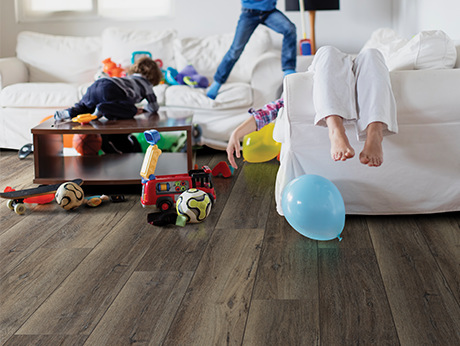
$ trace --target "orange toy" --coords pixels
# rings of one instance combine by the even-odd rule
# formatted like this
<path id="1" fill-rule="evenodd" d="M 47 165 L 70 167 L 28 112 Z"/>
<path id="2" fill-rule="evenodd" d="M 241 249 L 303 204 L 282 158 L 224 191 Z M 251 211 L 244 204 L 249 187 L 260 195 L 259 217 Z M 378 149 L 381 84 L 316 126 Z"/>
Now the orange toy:
<path id="1" fill-rule="evenodd" d="M 101 135 L 97 134 L 75 134 L 73 140 L 73 146 L 79 154 L 84 155 L 98 155 L 99 150 L 101 149 L 102 143 L 102 139 Z"/>
<path id="2" fill-rule="evenodd" d="M 103 65 L 104 63 L 103 70 L 103 71 L 111 77 L 122 77 L 126 76 L 126 74 L 123 68 L 112 61 L 110 57 L 102 61 Z"/>

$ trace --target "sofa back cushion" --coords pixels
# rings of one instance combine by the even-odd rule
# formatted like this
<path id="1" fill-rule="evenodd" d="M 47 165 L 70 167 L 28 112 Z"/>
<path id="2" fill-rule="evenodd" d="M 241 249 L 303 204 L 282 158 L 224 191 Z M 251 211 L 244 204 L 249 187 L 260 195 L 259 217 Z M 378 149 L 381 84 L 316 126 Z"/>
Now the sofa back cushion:
<path id="1" fill-rule="evenodd" d="M 403 39 L 391 29 L 387 28 L 375 30 L 370 39 L 365 45 L 363 49 L 368 48 L 377 48 L 383 53 L 388 67 L 390 71 L 399 70 L 445 69 L 451 69 L 456 65 L 457 57 L 457 52 L 453 40 L 441 30 L 423 31 L 416 35 L 410 40 Z"/>
<path id="2" fill-rule="evenodd" d="M 176 64 L 176 67 L 179 72 L 190 63 L 195 68 L 199 75 L 203 75 L 211 81 L 222 59 L 232 44 L 234 33 L 229 34 L 215 35 L 202 38 L 184 38 L 175 40 L 174 48 Z M 228 79 L 228 82 L 251 82 L 252 71 L 257 60 L 264 52 L 272 49 L 272 43 L 269 31 L 264 26 L 259 26 L 252 35 L 241 56 L 235 65 Z"/>
<path id="3" fill-rule="evenodd" d="M 130 66 L 133 53 L 137 51 L 146 51 L 151 53 L 153 59 L 160 59 L 163 63 L 163 67 L 175 66 L 174 60 L 173 41 L 176 36 L 176 30 L 166 30 L 158 31 L 120 28 L 114 27 L 109 27 L 104 30 L 102 34 L 102 55 L 103 59 L 110 58 L 114 62 L 121 65 L 124 68 Z"/>
<path id="4" fill-rule="evenodd" d="M 29 71 L 29 82 L 54 82 L 81 83 L 94 80 L 94 75 L 101 64 L 101 41 L 100 37 L 76 37 L 51 35 L 27 31 L 23 31 L 18 34 L 16 50 L 17 57 L 25 63 Z"/>

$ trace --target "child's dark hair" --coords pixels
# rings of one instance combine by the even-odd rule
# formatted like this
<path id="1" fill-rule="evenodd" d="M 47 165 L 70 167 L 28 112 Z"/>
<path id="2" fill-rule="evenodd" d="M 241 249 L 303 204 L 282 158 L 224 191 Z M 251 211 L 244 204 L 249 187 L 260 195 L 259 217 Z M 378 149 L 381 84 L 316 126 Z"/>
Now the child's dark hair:
<path id="1" fill-rule="evenodd" d="M 140 74 L 150 81 L 154 86 L 159 84 L 162 78 L 162 73 L 159 67 L 155 61 L 148 57 L 142 57 L 134 62 L 134 63 L 128 70 L 129 75 L 136 73 Z"/>

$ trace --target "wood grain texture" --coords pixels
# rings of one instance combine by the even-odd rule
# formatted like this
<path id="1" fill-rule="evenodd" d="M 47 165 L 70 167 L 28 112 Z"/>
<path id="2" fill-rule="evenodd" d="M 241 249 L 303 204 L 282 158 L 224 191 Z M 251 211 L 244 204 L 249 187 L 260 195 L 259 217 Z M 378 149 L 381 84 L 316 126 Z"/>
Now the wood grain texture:
<path id="1" fill-rule="evenodd" d="M 161 345 L 193 275 L 193 272 L 135 272 L 127 283 L 87 341 L 84 346 L 117 345 L 133 345 L 146 346 Z"/>
<path id="2" fill-rule="evenodd" d="M 269 207 L 274 197 L 275 179 L 279 164 L 276 160 L 258 164 L 245 164 L 239 168 L 241 171 L 233 188 L 225 209 L 222 214 L 216 227 L 218 229 L 234 228 L 241 229 L 246 229 L 265 228 L 269 212 Z"/>
<path id="3" fill-rule="evenodd" d="M 312 313 L 310 304 L 303 300 L 252 300 L 251 306 L 247 325 L 242 346 L 277 346 L 284 345 L 307 346 L 317 346 L 321 345 L 319 337 L 319 327 L 318 323 L 312 323 L 311 317 Z M 317 315 L 315 320 L 318 321 Z"/>
<path id="4" fill-rule="evenodd" d="M 451 215 L 442 214 L 440 215 L 421 215 L 416 217 L 415 220 L 429 247 L 432 254 L 457 302 L 460 304 L 460 226 L 456 219 Z"/>
<path id="5" fill-rule="evenodd" d="M 0 324 L 1 328 L 0 335 L 0 345 L 7 341 L 48 297 L 56 288 L 65 279 L 90 251 L 89 249 L 38 249 L 0 281 Z"/>
<path id="6" fill-rule="evenodd" d="M 40 307 L 22 327 L 17 334 L 57 334 L 72 335 L 76 334 L 89 335 L 127 281 L 143 256 L 159 232 L 153 229 L 146 221 L 146 212 L 141 208 L 132 208 L 128 216 L 116 225 L 109 235 L 105 237 Z"/>
<path id="7" fill-rule="evenodd" d="M 367 217 L 369 229 L 374 246 L 378 262 L 401 345 L 460 345 L 460 308 L 443 274 L 439 269 L 421 232 L 411 216 L 392 216 L 391 218 L 383 217 Z"/>
<path id="8" fill-rule="evenodd" d="M 139 204 L 140 189 L 113 185 L 109 193 L 126 195 L 126 203 L 104 203 L 96 208 L 81 207 L 69 213 L 53 203 L 45 205 L 28 205 L 25 215 L 17 215 L 6 207 L 6 201 L 0 200 L 0 346 L 172 345 L 177 346 L 201 345 L 277 346 L 318 345 L 325 346 L 360 345 L 443 346 L 460 345 L 460 300 L 459 296 L 460 258 L 460 212 L 429 215 L 347 216 L 342 241 L 319 242 L 299 235 L 275 209 L 274 184 L 279 163 L 275 160 L 260 164 L 247 163 L 241 158 L 237 160 L 239 167 L 230 178 L 212 177 L 218 198 L 209 216 L 202 224 L 156 227 L 147 223 L 148 210 Z M 32 188 L 34 157 L 18 160 L 17 151 L 0 149 L 0 190 L 8 185 L 18 188 Z M 226 152 L 206 148 L 196 151 L 196 163 L 214 168 L 220 161 L 226 161 Z M 89 194 L 106 193 L 108 185 L 85 187 Z"/>
<path id="9" fill-rule="evenodd" d="M 390 346 L 399 345 L 398 337 L 394 326 L 391 311 L 386 296 L 385 290 L 373 249 L 319 249 L 319 285 L 321 345 L 386 345 Z"/>
<path id="10" fill-rule="evenodd" d="M 214 233 L 185 295 L 184 300 L 174 320 L 163 345 L 197 345 L 201 346 L 212 345 L 240 345 L 242 341 L 247 317 L 264 230 L 240 230 L 226 229 Z"/>

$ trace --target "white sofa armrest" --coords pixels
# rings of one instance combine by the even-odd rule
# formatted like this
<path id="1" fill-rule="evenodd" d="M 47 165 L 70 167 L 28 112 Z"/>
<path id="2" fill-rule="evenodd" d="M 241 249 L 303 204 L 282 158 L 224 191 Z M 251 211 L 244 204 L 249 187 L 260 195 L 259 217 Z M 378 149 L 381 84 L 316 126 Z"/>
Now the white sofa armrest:
<path id="1" fill-rule="evenodd" d="M 24 62 L 19 59 L 15 57 L 11 57 L 5 58 L 0 59 L 0 91 L 7 86 L 18 83 L 23 83 L 28 82 L 28 70 Z"/>
<path id="2" fill-rule="evenodd" d="M 269 102 L 278 99 L 280 96 L 282 91 L 283 73 L 281 69 L 281 53 L 278 51 L 270 51 L 261 55 L 254 66 L 252 73 L 251 84 L 253 92 L 253 108 L 260 108 Z"/>

